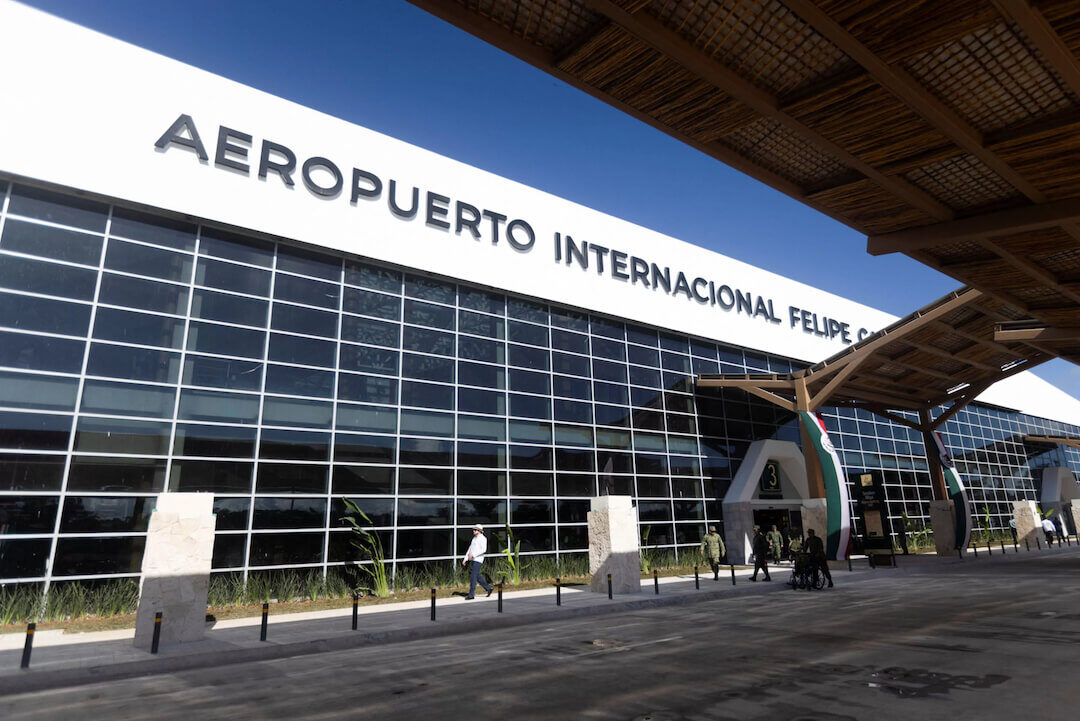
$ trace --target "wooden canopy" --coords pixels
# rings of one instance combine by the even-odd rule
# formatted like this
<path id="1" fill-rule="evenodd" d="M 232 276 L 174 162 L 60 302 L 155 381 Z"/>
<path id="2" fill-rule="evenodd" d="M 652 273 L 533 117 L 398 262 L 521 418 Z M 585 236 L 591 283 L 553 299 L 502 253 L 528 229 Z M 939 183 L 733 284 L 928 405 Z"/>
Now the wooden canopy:
<path id="1" fill-rule="evenodd" d="M 825 406 L 851 405 L 865 408 L 903 424 L 925 430 L 938 427 L 994 382 L 1031 368 L 1054 357 L 1051 352 L 1027 341 L 988 341 L 987 336 L 1014 308 L 981 291 L 965 286 L 817 364 L 790 374 L 700 375 L 697 382 L 698 387 L 739 388 L 788 409 L 813 411 Z M 919 423 L 890 412 L 897 409 L 919 412 Z M 933 410 L 948 404 L 945 412 L 933 418 Z"/>
<path id="2" fill-rule="evenodd" d="M 1063 445 L 1080 450 L 1080 438 L 1074 437 L 1039 435 L 1029 435 L 1024 437 L 1024 441 L 1050 445 Z"/>
<path id="3" fill-rule="evenodd" d="M 902 252 L 994 297 L 1007 317 L 1029 321 L 1025 328 L 1044 349 L 1080 362 L 1080 2 L 1073 0 L 583 0 L 411 0 L 415 4 L 649 124 L 868 235 L 872 254 Z M 1012 348 L 1009 337 L 998 335 L 996 342 Z"/>

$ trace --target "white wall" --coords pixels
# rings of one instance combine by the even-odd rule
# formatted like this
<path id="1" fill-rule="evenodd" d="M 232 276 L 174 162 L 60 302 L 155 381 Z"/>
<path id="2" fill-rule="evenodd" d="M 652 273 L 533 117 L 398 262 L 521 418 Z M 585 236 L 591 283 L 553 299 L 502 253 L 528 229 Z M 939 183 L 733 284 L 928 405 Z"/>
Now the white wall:
<path id="1" fill-rule="evenodd" d="M 894 321 L 891 315 L 584 207 L 127 44 L 7 0 L 0 0 L 0 65 L 20 70 L 5 75 L 0 123 L 0 170 L 423 270 L 700 336 L 808 361 L 818 361 L 846 347 L 841 336 L 826 339 L 804 331 L 804 321 L 825 328 L 825 317 L 845 323 L 850 341 Z M 678 272 L 742 290 L 770 302 L 778 322 L 738 312 L 596 273 L 594 257 L 588 270 L 555 262 L 555 233 L 617 250 L 672 270 L 672 284 Z M 488 221 L 481 223 L 482 240 L 427 225 L 422 216 L 428 190 L 448 197 L 451 224 L 457 200 L 528 222 L 535 234 L 535 244 L 526 253 L 511 247 L 504 238 L 493 246 Z M 272 171 L 265 180 L 257 177 L 258 157 L 264 138 L 289 147 L 299 161 L 318 155 L 333 161 L 345 176 L 341 195 L 323 198 L 305 188 L 298 167 L 290 189 Z M 1080 423 L 1080 403 L 1035 378 L 1020 376 L 984 394 L 987 401 L 1062 420 Z M 253 136 L 246 173 L 219 167 L 214 160 L 220 125 Z M 173 144 L 159 151 L 154 144 L 182 113 L 191 116 L 210 159 L 201 163 L 192 150 Z M 350 203 L 351 173 L 354 166 L 379 176 L 385 184 L 380 198 Z M 397 218 L 388 209 L 389 179 L 399 182 L 398 200 L 408 207 L 413 185 L 420 188 L 420 214 L 410 221 Z M 329 175 L 317 170 L 314 182 L 326 183 Z"/>

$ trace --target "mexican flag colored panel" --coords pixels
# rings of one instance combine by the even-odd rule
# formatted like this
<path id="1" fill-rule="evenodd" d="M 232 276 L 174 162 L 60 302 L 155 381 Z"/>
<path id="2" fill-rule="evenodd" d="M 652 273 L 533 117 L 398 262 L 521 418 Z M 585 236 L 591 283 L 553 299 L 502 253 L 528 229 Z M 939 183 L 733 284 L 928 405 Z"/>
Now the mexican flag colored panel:
<path id="1" fill-rule="evenodd" d="M 956 547 L 965 550 L 969 545 L 972 523 L 970 505 L 966 489 L 945 446 L 940 434 L 936 432 L 933 434 L 942 468 L 947 492 L 954 503 Z"/>
<path id="2" fill-rule="evenodd" d="M 827 516 L 827 531 L 825 539 L 826 555 L 831 560 L 842 560 L 846 557 L 849 547 L 851 522 L 849 493 L 845 476 L 838 455 L 829 437 L 823 421 L 819 415 L 800 410 L 799 416 L 808 433 L 820 463 L 824 481 Z"/>

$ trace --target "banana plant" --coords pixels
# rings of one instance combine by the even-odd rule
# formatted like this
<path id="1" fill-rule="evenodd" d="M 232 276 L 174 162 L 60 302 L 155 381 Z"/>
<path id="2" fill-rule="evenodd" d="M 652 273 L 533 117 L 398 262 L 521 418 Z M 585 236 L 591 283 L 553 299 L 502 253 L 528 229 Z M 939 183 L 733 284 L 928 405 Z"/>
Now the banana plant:
<path id="1" fill-rule="evenodd" d="M 508 522 L 505 526 L 507 542 L 507 547 L 501 551 L 505 556 L 505 561 L 507 572 L 507 581 L 512 585 L 519 585 L 522 580 L 522 563 L 520 557 L 520 540 L 515 542 L 512 530 Z"/>
<path id="2" fill-rule="evenodd" d="M 357 570 L 367 576 L 370 583 L 368 590 L 377 597 L 387 597 L 390 592 L 390 582 L 389 573 L 381 540 L 377 533 L 369 530 L 373 523 L 367 514 L 351 499 L 343 499 L 349 513 L 341 519 L 350 526 L 351 533 L 350 544 L 360 552 L 362 561 L 367 561 L 356 566 Z"/>

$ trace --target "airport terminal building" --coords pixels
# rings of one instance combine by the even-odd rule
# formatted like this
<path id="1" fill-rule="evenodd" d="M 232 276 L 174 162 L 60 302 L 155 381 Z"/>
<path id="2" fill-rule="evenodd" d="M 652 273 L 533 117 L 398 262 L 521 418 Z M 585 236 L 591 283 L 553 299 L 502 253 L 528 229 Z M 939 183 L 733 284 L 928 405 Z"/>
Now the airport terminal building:
<path id="1" fill-rule="evenodd" d="M 394 564 L 441 563 L 463 553 L 472 523 L 511 527 L 525 554 L 586 554 L 589 500 L 602 489 L 633 496 L 648 547 L 695 549 L 708 524 L 723 525 L 722 502 L 750 444 L 766 439 L 800 442 L 796 416 L 740 391 L 695 389 L 698 374 L 789 372 L 829 356 L 895 320 L 885 313 L 645 229 L 6 1 L 0 4 L 0 61 L 7 68 L 0 126 L 0 583 L 39 583 L 138 575 L 154 498 L 171 490 L 215 494 L 214 572 L 244 574 L 282 568 L 330 568 L 352 560 L 342 498 L 354 499 L 373 521 Z M 999 383 L 948 422 L 943 432 L 981 525 L 1007 527 L 1013 500 L 1040 498 L 1043 468 L 1080 469 L 1080 451 L 1024 440 L 1029 435 L 1080 437 L 1080 403 L 1029 373 Z M 852 408 L 822 413 L 848 478 L 872 472 L 884 483 L 892 518 L 927 527 L 931 486 L 921 434 Z M 794 522 L 793 501 L 761 490 L 761 522 Z"/>

